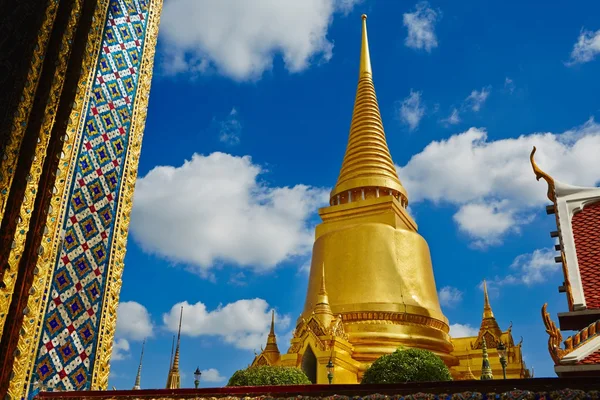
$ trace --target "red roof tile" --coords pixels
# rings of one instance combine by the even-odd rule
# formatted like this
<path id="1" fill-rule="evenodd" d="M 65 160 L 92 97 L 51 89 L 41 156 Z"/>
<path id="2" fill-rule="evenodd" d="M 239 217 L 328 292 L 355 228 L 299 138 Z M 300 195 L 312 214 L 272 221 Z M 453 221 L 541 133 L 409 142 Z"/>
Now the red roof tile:
<path id="1" fill-rule="evenodd" d="M 600 364 L 600 350 L 597 351 L 589 355 L 585 358 L 576 363 L 578 364 L 588 364 L 586 365 L 595 364 Z"/>
<path id="2" fill-rule="evenodd" d="M 572 225 L 579 267 L 583 288 L 587 308 L 594 309 L 600 308 L 600 201 L 591 205 L 586 206 L 583 210 L 575 214 L 572 219 Z"/>

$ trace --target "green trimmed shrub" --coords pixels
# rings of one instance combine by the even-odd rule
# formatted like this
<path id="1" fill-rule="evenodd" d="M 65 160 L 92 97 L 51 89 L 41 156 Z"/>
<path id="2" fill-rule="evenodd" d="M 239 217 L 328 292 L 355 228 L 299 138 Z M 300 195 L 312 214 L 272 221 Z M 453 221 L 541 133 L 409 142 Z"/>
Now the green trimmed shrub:
<path id="1" fill-rule="evenodd" d="M 393 353 L 383 356 L 378 359 L 366 370 L 361 383 L 364 384 L 375 384 L 398 383 L 430 381 L 449 381 L 453 379 L 448 368 L 440 357 L 429 351 L 421 349 L 404 349 L 400 348 Z"/>
<path id="2" fill-rule="evenodd" d="M 296 385 L 311 384 L 310 380 L 301 369 L 290 367 L 268 366 L 256 366 L 236 371 L 229 380 L 227 386 L 258 386 L 281 385 Z"/>

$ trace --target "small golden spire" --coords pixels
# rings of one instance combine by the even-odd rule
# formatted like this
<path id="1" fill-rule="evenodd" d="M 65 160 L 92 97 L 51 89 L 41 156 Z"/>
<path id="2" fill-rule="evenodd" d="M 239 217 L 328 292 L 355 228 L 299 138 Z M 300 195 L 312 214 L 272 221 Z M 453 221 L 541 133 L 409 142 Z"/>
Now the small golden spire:
<path id="1" fill-rule="evenodd" d="M 537 164 L 534 159 L 534 155 L 536 151 L 536 147 L 534 146 L 532 151 L 530 155 L 530 160 L 535 176 L 538 181 L 543 178 L 547 182 L 548 186 L 547 196 L 550 201 L 554 202 L 556 201 L 555 194 L 555 182 L 553 178 L 545 172 L 541 170 Z"/>
<path id="2" fill-rule="evenodd" d="M 182 321 L 183 309 L 183 305 L 181 308 L 179 325 L 177 339 L 177 343 L 173 360 L 171 368 L 168 376 L 166 389 L 176 389 L 180 388 L 180 375 L 179 370 L 180 348 L 180 338 Z"/>
<path id="3" fill-rule="evenodd" d="M 325 283 L 325 266 L 323 262 L 322 267 L 321 287 L 319 292 L 317 296 L 317 301 L 313 312 L 317 318 L 321 321 L 325 328 L 328 328 L 333 320 L 334 316 L 329 304 L 329 301 Z"/>
<path id="4" fill-rule="evenodd" d="M 133 389 L 131 390 L 140 390 L 141 388 L 141 377 L 142 363 L 144 352 L 145 342 L 145 338 L 142 345 L 142 348 L 139 365 Z"/>
<path id="5" fill-rule="evenodd" d="M 408 204 L 406 192 L 399 179 L 387 145 L 386 139 L 373 83 L 366 23 L 366 15 L 362 15 L 362 36 L 359 77 L 348 143 L 337 183 L 330 195 L 330 205 L 364 200 L 367 197 L 381 197 L 391 195 L 400 200 L 403 207 Z"/>
<path id="6" fill-rule="evenodd" d="M 267 340 L 266 347 L 262 350 L 261 354 L 263 354 L 269 361 L 272 366 L 279 360 L 280 356 L 280 352 L 278 348 L 274 326 L 275 322 L 274 321 L 274 315 L 275 311 L 272 309 L 272 314 L 270 330 Z"/>
<path id="7" fill-rule="evenodd" d="M 486 281 L 484 279 L 483 281 L 484 301 L 484 307 L 483 318 L 485 319 L 490 318 L 494 318 L 494 315 L 490 304 L 489 299 Z"/>
<path id="8" fill-rule="evenodd" d="M 367 31 L 366 21 L 368 15 L 364 14 L 361 16 L 362 20 L 362 39 L 361 48 L 360 63 L 359 78 L 363 77 L 364 74 L 372 75 L 372 71 L 371 66 L 369 49 Z"/>

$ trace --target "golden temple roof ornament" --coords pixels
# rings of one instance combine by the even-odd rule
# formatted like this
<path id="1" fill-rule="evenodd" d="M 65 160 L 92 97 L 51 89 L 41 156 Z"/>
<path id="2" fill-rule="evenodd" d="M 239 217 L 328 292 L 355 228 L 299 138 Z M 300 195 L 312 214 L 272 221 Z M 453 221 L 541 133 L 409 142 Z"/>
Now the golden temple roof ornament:
<path id="1" fill-rule="evenodd" d="M 337 183 L 330 195 L 330 204 L 334 205 L 359 201 L 372 197 L 377 197 L 391 195 L 398 199 L 405 208 L 408 204 L 407 194 L 399 179 L 387 145 L 383 126 L 373 83 L 366 23 L 366 15 L 362 15 L 362 37 L 360 61 L 359 78 L 348 142 L 346 151 Z"/>
<path id="2" fill-rule="evenodd" d="M 542 308 L 541 312 L 543 321 L 547 332 L 549 336 L 548 341 L 548 349 L 551 356 L 556 365 L 560 364 L 560 360 L 568 353 L 561 348 L 561 342 L 564 340 L 560 331 L 556 326 L 550 315 L 547 311 L 547 303 L 545 303 Z"/>
<path id="3" fill-rule="evenodd" d="M 553 178 L 545 172 L 541 170 L 537 164 L 534 159 L 534 155 L 536 151 L 536 147 L 534 146 L 532 151 L 530 155 L 530 160 L 535 176 L 538 181 L 543 178 L 547 182 L 548 186 L 547 196 L 550 201 L 554 202 L 556 201 L 555 192 L 555 183 Z"/>
<path id="4" fill-rule="evenodd" d="M 482 341 L 482 369 L 481 380 L 492 380 L 493 378 L 492 370 L 489 361 L 486 342 L 485 337 L 484 337 Z"/>
<path id="5" fill-rule="evenodd" d="M 483 281 L 484 301 L 484 307 L 483 318 L 494 318 L 494 315 L 490 304 L 489 299 L 486 281 L 484 279 Z"/>
<path id="6" fill-rule="evenodd" d="M 142 345 L 142 349 L 137 373 L 134 385 L 132 389 L 133 390 L 140 390 L 141 388 L 141 375 L 143 356 L 144 354 L 145 340 L 144 340 Z"/>
<path id="7" fill-rule="evenodd" d="M 173 360 L 169 373 L 167 380 L 166 389 L 176 389 L 180 388 L 180 374 L 179 370 L 180 348 L 180 338 L 182 321 L 183 309 L 183 305 L 181 308 L 179 325 L 177 339 L 177 343 Z"/>
<path id="8" fill-rule="evenodd" d="M 327 330 L 334 318 L 334 315 L 331 309 L 325 283 L 325 266 L 323 262 L 322 266 L 321 285 L 320 290 L 318 294 L 316 304 L 313 311 L 315 315 Z"/>

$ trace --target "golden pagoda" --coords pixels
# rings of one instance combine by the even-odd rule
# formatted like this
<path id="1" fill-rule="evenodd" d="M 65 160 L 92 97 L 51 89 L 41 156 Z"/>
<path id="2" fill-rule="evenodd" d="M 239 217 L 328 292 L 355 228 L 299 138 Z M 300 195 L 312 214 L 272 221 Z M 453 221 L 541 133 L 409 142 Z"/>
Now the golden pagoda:
<path id="1" fill-rule="evenodd" d="M 427 349 L 440 356 L 449 366 L 458 365 L 458 359 L 451 354 L 453 349 L 449 334 L 449 325 L 440 308 L 428 246 L 425 240 L 417 233 L 417 225 L 407 212 L 408 199 L 407 194 L 399 179 L 388 148 L 374 88 L 367 36 L 366 15 L 362 15 L 362 42 L 358 85 L 347 147 L 337 183 L 330 195 L 330 206 L 319 210 L 322 221 L 316 228 L 309 281 L 304 310 L 298 320 L 290 348 L 275 364 L 301 367 L 313 383 L 327 383 L 326 363 L 331 359 L 335 366 L 335 383 L 359 383 L 367 367 L 380 356 L 391 353 L 401 346 Z M 268 358 L 258 356 L 254 362 Z"/>
<path id="2" fill-rule="evenodd" d="M 507 379 L 517 379 L 530 377 L 530 373 L 523 360 L 522 349 L 522 343 L 515 344 L 512 335 L 512 325 L 505 331 L 501 330 L 494 315 L 489 299 L 487 284 L 484 279 L 483 284 L 484 299 L 483 316 L 479 331 L 477 336 L 452 338 L 452 342 L 455 349 L 452 354 L 459 359 L 459 365 L 452 367 L 452 373 L 456 380 L 469 379 L 469 374 L 477 376 L 487 375 L 487 371 L 483 371 L 484 355 L 483 350 L 485 342 L 487 362 L 491 369 L 490 374 L 496 379 L 503 379 L 503 372 L 497 348 L 501 342 L 506 348 L 507 359 L 506 374 Z M 476 360 L 474 371 L 471 370 L 471 362 L 472 359 Z"/>
<path id="3" fill-rule="evenodd" d="M 180 349 L 180 339 L 182 319 L 183 311 L 183 307 L 181 307 L 179 326 L 178 331 L 177 342 L 174 355 L 170 364 L 170 368 L 167 379 L 166 389 L 180 389 L 180 373 L 179 369 Z"/>

